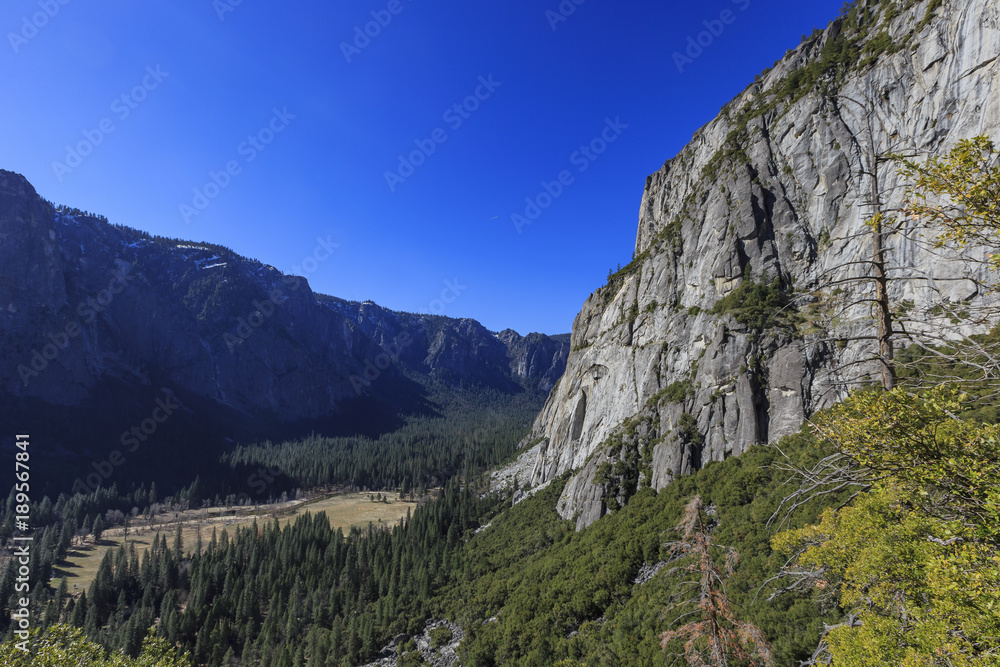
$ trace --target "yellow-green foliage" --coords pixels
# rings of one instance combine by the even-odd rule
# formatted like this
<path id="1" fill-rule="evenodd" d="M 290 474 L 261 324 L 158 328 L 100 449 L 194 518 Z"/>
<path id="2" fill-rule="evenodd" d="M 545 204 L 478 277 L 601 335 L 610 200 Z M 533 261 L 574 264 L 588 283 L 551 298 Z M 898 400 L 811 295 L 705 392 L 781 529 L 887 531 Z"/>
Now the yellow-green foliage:
<path id="1" fill-rule="evenodd" d="M 144 640 L 141 654 L 133 659 L 114 653 L 109 653 L 101 646 L 87 640 L 79 629 L 63 626 L 54 626 L 42 633 L 33 633 L 28 642 L 28 652 L 22 651 L 12 641 L 0 646 L 0 663 L 6 667 L 190 667 L 191 663 L 186 655 L 178 657 L 173 647 L 161 639 L 155 638 L 152 633 Z"/>
<path id="2" fill-rule="evenodd" d="M 1000 427 L 958 418 L 968 404 L 957 390 L 941 387 L 917 396 L 900 391 L 858 393 L 820 419 L 816 429 L 852 460 L 864 466 L 873 482 L 872 490 L 841 510 L 825 510 L 818 524 L 776 535 L 772 547 L 789 554 L 798 554 L 797 564 L 821 573 L 817 588 L 835 590 L 841 607 L 858 615 L 861 626 L 835 628 L 827 637 L 834 665 L 939 665 L 970 666 L 1000 665 Z"/>
<path id="3" fill-rule="evenodd" d="M 945 156 L 932 158 L 925 163 L 902 161 L 902 173 L 910 180 L 904 212 L 907 216 L 920 219 L 931 225 L 940 226 L 943 230 L 938 239 L 939 246 L 954 242 L 960 246 L 979 245 L 995 248 L 1000 245 L 1000 157 L 993 143 L 985 135 L 962 141 Z M 993 254 L 990 259 L 994 268 L 1000 268 L 1000 254 Z"/>
<path id="4" fill-rule="evenodd" d="M 955 388 L 941 386 L 916 395 L 899 389 L 888 393 L 860 392 L 816 421 L 819 432 L 854 460 L 880 477 L 883 483 L 901 487 L 918 509 L 953 526 L 957 536 L 972 532 L 975 539 L 1000 540 L 1000 426 L 961 419 L 957 416 L 976 406 Z"/>

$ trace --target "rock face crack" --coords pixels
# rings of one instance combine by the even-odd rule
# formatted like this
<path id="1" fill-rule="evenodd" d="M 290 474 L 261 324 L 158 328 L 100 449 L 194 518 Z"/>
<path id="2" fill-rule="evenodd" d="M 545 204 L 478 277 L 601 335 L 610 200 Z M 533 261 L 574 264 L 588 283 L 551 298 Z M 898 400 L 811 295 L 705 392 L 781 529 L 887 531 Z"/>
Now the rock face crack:
<path id="1" fill-rule="evenodd" d="M 1000 59 L 1000 56 L 997 56 L 981 63 L 964 74 L 959 78 L 963 79 L 973 75 L 981 69 L 987 67 L 992 64 L 996 62 Z"/>
<path id="2" fill-rule="evenodd" d="M 570 438 L 571 441 L 579 441 L 581 437 L 586 416 L 587 400 L 587 396 L 585 391 L 581 391 L 574 413 L 571 433 Z"/>

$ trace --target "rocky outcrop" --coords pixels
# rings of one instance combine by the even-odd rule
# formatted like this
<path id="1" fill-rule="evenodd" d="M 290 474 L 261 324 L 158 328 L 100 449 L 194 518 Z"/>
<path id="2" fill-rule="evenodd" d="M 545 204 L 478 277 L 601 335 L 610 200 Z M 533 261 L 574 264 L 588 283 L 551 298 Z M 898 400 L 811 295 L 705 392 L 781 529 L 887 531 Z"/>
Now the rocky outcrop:
<path id="1" fill-rule="evenodd" d="M 634 261 L 588 298 L 575 321 L 567 370 L 535 423 L 521 460 L 497 476 L 527 486 L 540 486 L 569 470 L 579 470 L 561 498 L 560 513 L 587 526 L 644 483 L 658 488 L 712 460 L 720 460 L 795 431 L 807 416 L 841 397 L 850 380 L 862 380 L 872 348 L 866 340 L 833 346 L 828 340 L 864 332 L 870 321 L 867 307 L 849 305 L 864 296 L 868 283 L 839 281 L 864 274 L 860 262 L 871 257 L 865 153 L 870 144 L 879 152 L 941 153 L 960 139 L 986 133 L 1000 139 L 1000 8 L 988 0 L 955 0 L 942 3 L 886 1 L 862 4 L 801 44 L 736 98 L 675 157 L 648 178 L 641 203 Z M 944 261 L 914 239 L 911 225 L 889 239 L 890 264 L 898 268 L 892 288 L 893 302 L 912 301 L 917 309 L 935 300 L 980 301 L 976 280 L 984 277 L 964 263 Z M 888 210 L 903 196 L 896 170 L 883 163 L 878 181 Z M 788 301 L 783 311 L 771 306 L 764 323 L 747 313 L 770 295 Z"/>
<path id="2" fill-rule="evenodd" d="M 26 180 L 0 172 L 0 265 L 3 269 L 4 279 L 0 284 L 0 332 L 16 331 L 29 325 L 34 318 L 32 308 L 44 311 L 54 311 L 66 301 L 66 285 L 64 280 L 55 225 L 48 205 L 38 197 Z"/>
<path id="3" fill-rule="evenodd" d="M 466 634 L 459 625 L 445 621 L 429 621 L 420 635 L 413 637 L 403 634 L 396 637 L 384 647 L 375 661 L 368 663 L 363 667 L 396 667 L 401 663 L 427 665 L 431 667 L 458 667 L 461 663 L 458 657 L 458 647 Z"/>

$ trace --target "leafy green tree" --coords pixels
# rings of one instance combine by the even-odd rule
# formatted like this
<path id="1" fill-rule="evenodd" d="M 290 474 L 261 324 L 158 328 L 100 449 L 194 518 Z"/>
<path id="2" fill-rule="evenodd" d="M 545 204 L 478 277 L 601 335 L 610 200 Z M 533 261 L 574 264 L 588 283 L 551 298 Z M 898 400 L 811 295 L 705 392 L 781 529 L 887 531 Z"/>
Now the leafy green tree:
<path id="1" fill-rule="evenodd" d="M 43 633 L 33 632 L 27 644 L 28 651 L 22 651 L 13 640 L 0 645 L 0 664 L 10 667 L 192 667 L 188 655 L 178 655 L 172 646 L 150 633 L 143 642 L 140 655 L 134 659 L 107 652 L 103 647 L 86 639 L 79 629 L 57 625 L 49 628 Z"/>
<path id="2" fill-rule="evenodd" d="M 932 324 L 909 338 L 919 352 L 903 353 L 926 370 L 901 374 L 902 387 L 887 391 L 859 391 L 814 421 L 814 431 L 834 453 L 803 474 L 801 489 L 787 499 L 791 507 L 823 493 L 852 491 L 852 503 L 825 512 L 816 524 L 777 535 L 773 547 L 792 557 L 784 573 L 794 580 L 784 591 L 810 586 L 832 596 L 847 614 L 847 621 L 828 630 L 817 656 L 827 653 L 835 665 L 872 665 L 876 664 L 974 666 L 1000 664 L 1000 425 L 984 422 L 983 399 L 998 393 L 1000 335 L 968 335 L 969 327 L 994 327 L 996 311 L 942 301 L 909 318 Z M 976 269 L 976 261 L 1000 269 L 997 253 L 978 260 L 974 251 L 989 251 L 1000 246 L 1000 167 L 996 148 L 985 136 L 961 142 L 947 154 L 922 163 L 900 159 L 901 171 L 910 183 L 902 210 L 906 219 L 918 222 L 918 234 L 930 234 L 936 247 Z"/>
<path id="3" fill-rule="evenodd" d="M 819 420 L 815 428 L 858 466 L 871 489 L 842 510 L 826 510 L 818 524 L 777 535 L 773 547 L 792 556 L 796 565 L 818 590 L 831 589 L 852 621 L 831 629 L 825 640 L 834 665 L 868 665 L 872 664 L 981 666 L 1000 664 L 1000 425 L 986 425 L 958 418 L 967 406 L 965 397 L 952 388 L 942 387 L 918 396 L 898 389 L 887 393 L 859 392 Z"/>
<path id="4" fill-rule="evenodd" d="M 960 259 L 967 267 L 967 278 L 975 281 L 980 292 L 989 294 L 1000 288 L 1000 281 L 988 269 L 1000 269 L 1000 154 L 989 137 L 980 136 L 960 142 L 944 156 L 934 156 L 924 162 L 898 159 L 901 174 L 908 182 L 902 213 L 904 219 L 915 222 L 919 232 L 931 234 L 930 243 L 939 254 Z M 992 303 L 951 302 L 941 300 L 925 308 L 916 311 L 907 307 L 898 317 L 903 326 L 919 330 L 907 339 L 923 350 L 927 355 L 960 362 L 966 369 L 974 369 L 976 374 L 950 372 L 955 368 L 938 369 L 938 374 L 924 379 L 928 383 L 957 382 L 978 384 L 987 379 L 1000 379 L 1000 338 L 969 335 L 969 329 L 983 331 L 994 328 L 999 318 L 996 306 Z M 929 331 L 926 322 L 934 324 Z"/>

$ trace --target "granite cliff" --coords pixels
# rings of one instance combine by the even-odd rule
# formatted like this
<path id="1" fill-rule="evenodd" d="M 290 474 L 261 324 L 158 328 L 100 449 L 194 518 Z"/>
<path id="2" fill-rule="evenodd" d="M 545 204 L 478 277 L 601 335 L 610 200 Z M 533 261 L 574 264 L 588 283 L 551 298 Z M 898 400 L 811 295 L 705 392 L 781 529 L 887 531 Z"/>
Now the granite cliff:
<path id="1" fill-rule="evenodd" d="M 796 431 L 807 416 L 841 398 L 848 383 L 870 373 L 871 342 L 834 342 L 864 330 L 871 320 L 867 306 L 849 306 L 863 295 L 866 283 L 838 281 L 861 273 L 858 262 L 871 257 L 872 245 L 864 223 L 870 214 L 867 150 L 928 155 L 946 150 L 959 140 L 982 134 L 1000 137 L 1000 7 L 988 0 L 862 2 L 788 53 L 695 134 L 689 145 L 648 178 L 641 203 L 634 261 L 588 298 L 574 323 L 568 368 L 540 414 L 517 462 L 497 473 L 496 480 L 536 488 L 568 471 L 576 471 L 560 502 L 560 512 L 583 528 L 620 505 L 643 483 L 660 489 L 676 477 Z M 890 264 L 899 269 L 890 294 L 895 305 L 911 300 L 916 309 L 934 299 L 973 303 L 985 298 L 976 281 L 980 276 L 961 263 L 944 262 L 904 232 L 888 238 Z M 882 164 L 878 181 L 885 209 L 890 211 L 902 197 L 899 178 L 891 164 Z"/>

